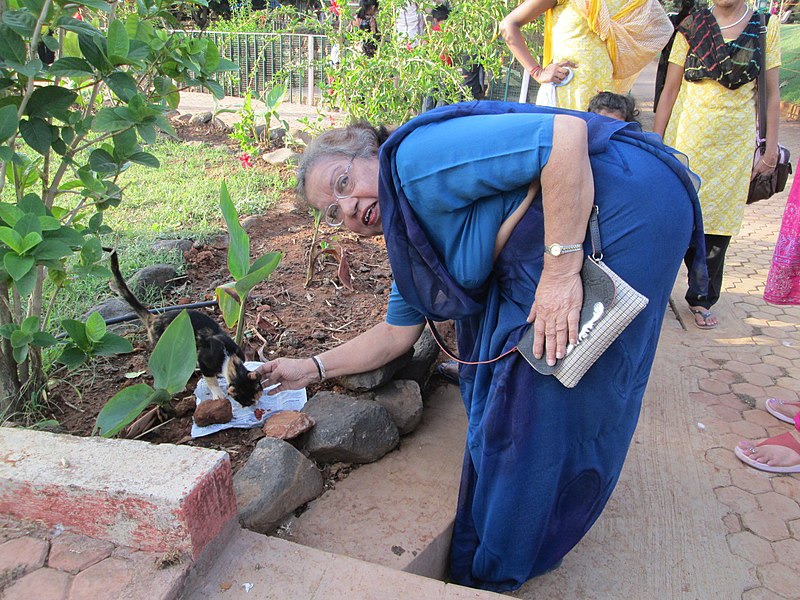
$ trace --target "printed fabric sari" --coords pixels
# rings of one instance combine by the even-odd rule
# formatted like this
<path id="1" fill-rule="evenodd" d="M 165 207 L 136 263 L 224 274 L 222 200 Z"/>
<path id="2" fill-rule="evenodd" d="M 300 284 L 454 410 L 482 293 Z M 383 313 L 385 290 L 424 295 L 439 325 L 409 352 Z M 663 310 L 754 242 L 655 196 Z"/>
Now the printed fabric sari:
<path id="1" fill-rule="evenodd" d="M 782 222 L 764 292 L 764 298 L 768 303 L 783 305 L 800 305 L 800 177 L 797 173 L 800 168 L 799 160 L 792 186 L 783 215 Z"/>

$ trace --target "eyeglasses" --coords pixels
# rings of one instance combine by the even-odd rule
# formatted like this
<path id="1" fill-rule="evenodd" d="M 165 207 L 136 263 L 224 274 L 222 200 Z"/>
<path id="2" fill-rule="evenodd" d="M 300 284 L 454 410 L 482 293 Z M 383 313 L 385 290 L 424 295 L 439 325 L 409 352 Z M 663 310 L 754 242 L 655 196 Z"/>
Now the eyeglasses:
<path id="1" fill-rule="evenodd" d="M 332 227 L 337 227 L 343 224 L 344 218 L 344 214 L 339 205 L 339 200 L 350 198 L 354 190 L 354 183 L 349 174 L 350 169 L 353 163 L 355 155 L 347 165 L 343 173 L 338 176 L 333 187 L 333 194 L 336 200 L 327 207 L 324 214 L 325 222 Z"/>

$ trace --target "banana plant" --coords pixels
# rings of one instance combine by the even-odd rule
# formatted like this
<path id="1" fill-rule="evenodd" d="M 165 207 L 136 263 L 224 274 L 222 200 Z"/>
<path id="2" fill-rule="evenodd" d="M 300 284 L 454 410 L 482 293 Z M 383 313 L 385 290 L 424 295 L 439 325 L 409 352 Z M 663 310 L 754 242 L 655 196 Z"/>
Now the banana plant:
<path id="1" fill-rule="evenodd" d="M 119 433 L 138 418 L 151 405 L 163 406 L 169 403 L 173 395 L 184 390 L 195 369 L 197 356 L 194 332 L 188 313 L 184 310 L 169 325 L 157 342 L 148 362 L 148 366 L 154 378 L 153 386 L 142 383 L 127 387 L 116 394 L 107 402 L 98 415 L 93 433 L 106 437 L 111 437 Z"/>
<path id="2" fill-rule="evenodd" d="M 237 212 L 230 197 L 224 181 L 220 191 L 220 207 L 228 229 L 229 239 L 227 262 L 229 271 L 235 281 L 216 288 L 216 295 L 219 307 L 226 325 L 231 328 L 236 327 L 235 342 L 240 346 L 243 338 L 245 305 L 250 291 L 257 285 L 268 279 L 283 257 L 281 252 L 268 252 L 250 264 L 250 241 L 249 237 L 239 222 Z"/>

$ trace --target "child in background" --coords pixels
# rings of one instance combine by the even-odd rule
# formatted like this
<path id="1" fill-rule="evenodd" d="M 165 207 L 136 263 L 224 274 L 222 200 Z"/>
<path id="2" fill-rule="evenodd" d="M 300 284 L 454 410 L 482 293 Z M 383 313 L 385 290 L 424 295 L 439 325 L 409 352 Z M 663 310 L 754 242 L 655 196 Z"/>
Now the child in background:
<path id="1" fill-rule="evenodd" d="M 635 101 L 633 97 L 629 95 L 623 95 L 605 91 L 597 93 L 590 101 L 587 111 L 623 121 L 640 123 L 637 118 L 640 112 L 635 106 Z"/>

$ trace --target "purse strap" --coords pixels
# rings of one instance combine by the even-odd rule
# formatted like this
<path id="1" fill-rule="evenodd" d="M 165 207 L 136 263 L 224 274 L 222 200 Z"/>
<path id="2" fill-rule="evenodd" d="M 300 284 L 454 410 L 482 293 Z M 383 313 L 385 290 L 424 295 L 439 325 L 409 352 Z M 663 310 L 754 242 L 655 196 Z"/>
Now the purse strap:
<path id="1" fill-rule="evenodd" d="M 435 341 L 443 353 L 451 359 L 461 364 L 475 365 L 488 364 L 497 361 L 518 350 L 516 346 L 494 358 L 481 361 L 465 361 L 460 359 L 451 351 L 447 348 L 443 339 L 430 318 L 426 317 L 425 320 L 431 331 Z M 599 207 L 593 204 L 588 225 L 588 233 L 591 240 L 592 248 L 592 253 L 591 258 L 597 262 L 601 261 L 603 256 L 599 227 Z"/>
<path id="2" fill-rule="evenodd" d="M 767 27 L 764 13 L 759 13 L 760 26 L 759 41 L 759 73 L 757 79 L 757 94 L 756 101 L 757 107 L 759 144 L 766 139 L 766 40 Z"/>

